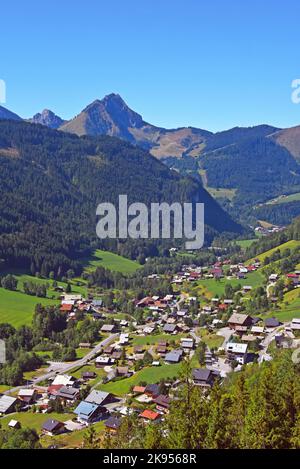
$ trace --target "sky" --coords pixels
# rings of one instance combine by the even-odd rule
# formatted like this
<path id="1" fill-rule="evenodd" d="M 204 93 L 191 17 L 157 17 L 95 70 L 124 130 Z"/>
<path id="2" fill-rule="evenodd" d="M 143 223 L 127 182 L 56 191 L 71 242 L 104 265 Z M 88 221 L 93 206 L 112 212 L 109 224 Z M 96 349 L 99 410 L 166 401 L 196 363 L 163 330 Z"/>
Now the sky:
<path id="1" fill-rule="evenodd" d="M 217 131 L 237 126 L 247 126 L 266 123 L 281 127 L 300 125 L 300 105 L 292 102 L 292 81 L 300 78 L 300 57 L 299 36 L 300 0 L 68 0 L 11 0 L 0 3 L 0 78 L 6 82 L 6 107 L 24 117 L 29 117 L 45 108 L 49 108 L 65 119 L 73 118 L 89 103 L 110 93 L 119 93 L 131 108 L 140 113 L 147 122 L 168 128 L 191 126 Z"/>

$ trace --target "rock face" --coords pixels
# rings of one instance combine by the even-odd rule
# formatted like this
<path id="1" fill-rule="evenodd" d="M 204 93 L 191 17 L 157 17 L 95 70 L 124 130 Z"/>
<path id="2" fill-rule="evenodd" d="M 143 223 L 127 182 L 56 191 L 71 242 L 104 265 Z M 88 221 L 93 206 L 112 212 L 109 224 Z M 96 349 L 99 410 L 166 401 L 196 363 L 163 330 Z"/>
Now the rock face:
<path id="1" fill-rule="evenodd" d="M 1 106 L 0 107 L 0 119 L 9 120 L 21 121 L 22 120 L 21 117 L 5 108 Z"/>
<path id="2" fill-rule="evenodd" d="M 35 114 L 30 120 L 29 118 L 29 122 L 37 124 L 45 125 L 46 126 L 53 129 L 57 129 L 62 125 L 63 125 L 65 121 L 51 111 L 51 110 L 46 109 L 39 113 Z"/>

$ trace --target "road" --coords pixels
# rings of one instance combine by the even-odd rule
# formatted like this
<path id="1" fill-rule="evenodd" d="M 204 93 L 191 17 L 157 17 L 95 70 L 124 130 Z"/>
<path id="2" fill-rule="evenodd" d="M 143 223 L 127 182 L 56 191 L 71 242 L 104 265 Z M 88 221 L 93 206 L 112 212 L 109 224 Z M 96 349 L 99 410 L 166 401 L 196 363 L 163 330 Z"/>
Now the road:
<path id="1" fill-rule="evenodd" d="M 89 352 L 82 358 L 73 362 L 64 364 L 67 366 L 61 368 L 59 372 L 61 373 L 66 373 L 76 367 L 84 366 L 87 363 L 99 353 L 103 347 L 107 346 L 108 344 L 117 338 L 120 334 L 112 334 L 99 343 Z M 56 371 L 51 370 L 46 373 L 32 380 L 30 386 L 18 386 L 10 389 L 4 392 L 4 394 L 10 394 L 15 392 L 25 387 L 33 387 L 44 381 L 54 377 L 59 373 Z"/>

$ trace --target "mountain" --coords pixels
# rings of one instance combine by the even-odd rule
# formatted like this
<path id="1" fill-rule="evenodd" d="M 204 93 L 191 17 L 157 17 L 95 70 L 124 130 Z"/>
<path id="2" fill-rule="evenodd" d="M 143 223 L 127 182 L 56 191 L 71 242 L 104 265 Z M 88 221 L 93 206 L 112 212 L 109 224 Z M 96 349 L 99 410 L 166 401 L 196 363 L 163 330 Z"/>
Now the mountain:
<path id="1" fill-rule="evenodd" d="M 65 121 L 55 114 L 50 110 L 46 109 L 44 109 L 41 113 L 37 113 L 30 119 L 27 120 L 32 123 L 44 125 L 52 129 L 57 129 L 65 123 Z"/>
<path id="2" fill-rule="evenodd" d="M 50 271 L 65 272 L 70 266 L 78 272 L 80 268 L 79 258 L 85 255 L 94 247 L 107 247 L 129 257 L 135 258 L 142 253 L 147 256 L 157 253 L 157 244 L 151 240 L 101 241 L 95 235 L 97 205 L 102 202 L 109 202 L 117 204 L 119 194 L 128 194 L 128 202 L 143 202 L 148 205 L 153 202 L 165 201 L 170 202 L 205 202 L 206 241 L 210 242 L 217 234 L 225 231 L 238 233 L 242 230 L 215 201 L 198 182 L 171 171 L 146 151 L 118 139 L 105 136 L 99 137 L 81 137 L 24 122 L 0 121 L 0 185 L 1 189 L 0 210 L 0 259 L 4 259 L 8 265 L 29 269 L 33 263 L 35 271 L 46 273 Z"/>
<path id="3" fill-rule="evenodd" d="M 300 126 L 290 128 L 281 130 L 277 132 L 269 137 L 279 145 L 287 149 L 296 160 L 300 163 Z"/>
<path id="4" fill-rule="evenodd" d="M 211 136 L 211 132 L 193 128 L 182 128 L 169 130 L 157 127 L 148 123 L 143 120 L 142 116 L 130 109 L 121 97 L 117 94 L 111 94 L 100 100 L 96 100 L 84 109 L 80 114 L 70 121 L 61 126 L 59 130 L 74 133 L 80 136 L 85 135 L 105 135 L 114 136 L 128 141 L 150 151 L 152 155 L 158 158 L 176 157 L 180 157 L 186 152 L 197 152 L 205 142 L 207 137 Z"/>
<path id="5" fill-rule="evenodd" d="M 0 120 L 4 119 L 7 120 L 11 120 L 19 121 L 23 120 L 16 114 L 1 106 L 0 107 Z"/>

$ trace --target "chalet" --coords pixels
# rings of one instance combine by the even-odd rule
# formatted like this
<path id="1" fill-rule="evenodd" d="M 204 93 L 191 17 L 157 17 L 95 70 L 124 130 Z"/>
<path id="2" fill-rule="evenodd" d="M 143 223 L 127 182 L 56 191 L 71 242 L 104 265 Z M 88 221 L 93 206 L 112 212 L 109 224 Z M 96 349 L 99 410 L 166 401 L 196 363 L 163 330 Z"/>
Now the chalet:
<path id="1" fill-rule="evenodd" d="M 145 390 L 144 391 L 147 396 L 154 398 L 158 396 L 160 394 L 159 389 L 159 385 L 155 384 L 148 384 L 145 388 Z"/>
<path id="2" fill-rule="evenodd" d="M 146 387 L 142 386 L 140 386 L 136 385 L 135 387 L 134 385 L 133 392 L 135 394 L 143 394 L 145 391 Z"/>
<path id="3" fill-rule="evenodd" d="M 61 305 L 60 310 L 61 312 L 65 312 L 69 313 L 73 311 L 74 305 L 67 303 Z"/>
<path id="4" fill-rule="evenodd" d="M 0 398 L 0 414 L 8 414 L 14 412 L 16 408 L 16 405 L 20 402 L 17 398 L 6 395 L 2 395 Z"/>
<path id="5" fill-rule="evenodd" d="M 120 360 L 122 357 L 122 351 L 120 350 L 114 350 L 112 354 L 112 359 L 115 360 Z"/>
<path id="6" fill-rule="evenodd" d="M 105 422 L 105 429 L 111 433 L 116 434 L 120 427 L 122 422 L 121 418 L 119 418 L 115 416 L 110 416 Z"/>
<path id="7" fill-rule="evenodd" d="M 89 380 L 96 378 L 96 376 L 97 376 L 95 372 L 91 371 L 85 371 L 87 372 L 82 372 L 81 375 L 82 379 L 86 381 Z"/>
<path id="8" fill-rule="evenodd" d="M 118 377 L 124 377 L 122 378 L 130 377 L 132 374 L 131 370 L 130 372 L 128 366 L 120 366 L 116 368 L 117 376 Z"/>
<path id="9" fill-rule="evenodd" d="M 14 429 L 20 429 L 21 427 L 21 423 L 18 421 L 13 419 L 8 423 L 8 427 Z"/>
<path id="10" fill-rule="evenodd" d="M 104 324 L 101 328 L 101 332 L 106 333 L 112 333 L 116 331 L 117 329 L 116 325 L 112 324 Z"/>
<path id="11" fill-rule="evenodd" d="M 77 388 L 72 387 L 62 386 L 59 390 L 56 395 L 56 397 L 66 402 L 72 403 L 75 402 L 79 394 L 79 389 Z"/>
<path id="12" fill-rule="evenodd" d="M 145 420 L 150 421 L 156 421 L 160 419 L 161 417 L 161 415 L 157 412 L 153 411 L 149 409 L 145 409 L 139 416 Z"/>
<path id="13" fill-rule="evenodd" d="M 194 339 L 190 338 L 182 338 L 181 341 L 181 348 L 186 352 L 188 352 L 194 349 Z"/>
<path id="14" fill-rule="evenodd" d="M 279 276 L 277 275 L 279 274 L 274 273 L 269 276 L 269 281 L 272 282 L 277 281 Z"/>
<path id="15" fill-rule="evenodd" d="M 245 284 L 242 288 L 244 293 L 247 293 L 251 291 L 252 290 L 252 286 L 246 285 Z"/>
<path id="16" fill-rule="evenodd" d="M 141 300 L 137 302 L 136 307 L 140 307 L 143 308 L 153 306 L 155 301 L 152 297 L 146 297 Z"/>
<path id="17" fill-rule="evenodd" d="M 138 346 L 135 346 L 133 351 L 134 351 L 135 354 L 141 354 L 145 352 L 145 346 L 141 345 L 136 345 Z"/>
<path id="18" fill-rule="evenodd" d="M 64 432 L 65 430 L 65 424 L 55 419 L 47 419 L 42 426 L 42 433 L 46 435 L 52 436 L 60 434 Z"/>
<path id="19" fill-rule="evenodd" d="M 30 389 L 24 388 L 25 389 L 20 389 L 18 396 L 19 399 L 27 404 L 32 404 L 36 399 L 37 392 L 33 389 Z"/>
<path id="20" fill-rule="evenodd" d="M 175 364 L 180 362 L 182 358 L 183 352 L 183 350 L 175 350 L 168 352 L 165 357 L 165 362 L 168 364 Z"/>
<path id="21" fill-rule="evenodd" d="M 168 323 L 164 325 L 163 330 L 165 333 L 172 334 L 176 334 L 177 332 L 177 325 L 175 324 L 168 324 Z"/>
<path id="22" fill-rule="evenodd" d="M 95 360 L 95 366 L 98 368 L 103 368 L 103 367 L 111 365 L 114 361 L 115 360 L 110 357 L 104 356 L 97 356 Z"/>
<path id="23" fill-rule="evenodd" d="M 147 326 L 143 329 L 143 333 L 146 335 L 152 334 L 155 329 L 156 328 L 151 326 Z"/>
<path id="24" fill-rule="evenodd" d="M 238 313 L 233 313 L 229 319 L 228 321 L 228 325 L 231 329 L 235 330 L 237 327 L 244 326 L 248 327 L 252 325 L 252 319 L 249 315 Z"/>
<path id="25" fill-rule="evenodd" d="M 274 317 L 270 318 L 265 319 L 265 327 L 269 329 L 279 327 L 281 323 Z"/>
<path id="26" fill-rule="evenodd" d="M 247 359 L 247 352 L 248 344 L 229 342 L 228 341 L 226 348 L 227 354 L 229 359 L 237 361 L 240 364 L 245 364 Z"/>
<path id="27" fill-rule="evenodd" d="M 79 347 L 84 349 L 88 349 L 92 347 L 92 344 L 88 342 L 84 342 L 86 343 L 79 343 Z"/>
<path id="28" fill-rule="evenodd" d="M 119 339 L 119 345 L 122 345 L 123 346 L 128 344 L 129 340 L 129 334 L 127 333 L 121 333 Z"/>
<path id="29" fill-rule="evenodd" d="M 200 386 L 208 388 L 208 387 L 212 387 L 216 379 L 220 376 L 218 372 L 207 369 L 205 369 L 197 368 L 193 369 L 192 374 L 194 384 Z"/>
<path id="30" fill-rule="evenodd" d="M 96 421 L 107 414 L 107 409 L 104 407 L 99 406 L 101 405 L 90 403 L 91 402 L 82 401 L 77 407 L 74 411 L 74 412 L 77 416 L 78 421 L 83 423 L 88 424 L 92 423 Z"/>
<path id="31" fill-rule="evenodd" d="M 85 402 L 96 404 L 100 406 L 104 406 L 113 402 L 115 402 L 115 396 L 112 394 L 107 392 L 94 390 L 90 392 L 90 394 L 85 398 Z"/>
<path id="32" fill-rule="evenodd" d="M 111 355 L 113 353 L 114 347 L 112 346 L 107 346 L 103 351 L 103 353 L 107 355 Z"/>
<path id="33" fill-rule="evenodd" d="M 246 333 L 248 328 L 246 327 L 248 326 L 236 326 L 235 330 L 235 334 L 239 336 L 241 336 Z"/>
<path id="34" fill-rule="evenodd" d="M 156 404 L 156 409 L 160 412 L 164 412 L 164 413 L 168 412 L 170 406 L 171 400 L 171 398 L 165 395 L 162 394 L 158 396 L 152 401 Z"/>
<path id="35" fill-rule="evenodd" d="M 75 377 L 67 375 L 57 375 L 53 381 L 52 384 L 53 386 L 57 386 L 61 385 L 66 386 L 72 386 L 76 383 L 77 379 Z"/>
<path id="36" fill-rule="evenodd" d="M 167 347 L 162 345 L 158 345 L 156 349 L 156 352 L 160 355 L 164 355 L 166 354 L 168 349 L 167 348 Z"/>
<path id="37" fill-rule="evenodd" d="M 295 318 L 291 321 L 290 328 L 293 331 L 300 331 L 300 320 L 299 318 Z"/>
<path id="38" fill-rule="evenodd" d="M 262 326 L 252 326 L 251 330 L 251 334 L 254 335 L 259 336 L 263 334 L 264 334 L 264 327 Z"/>

